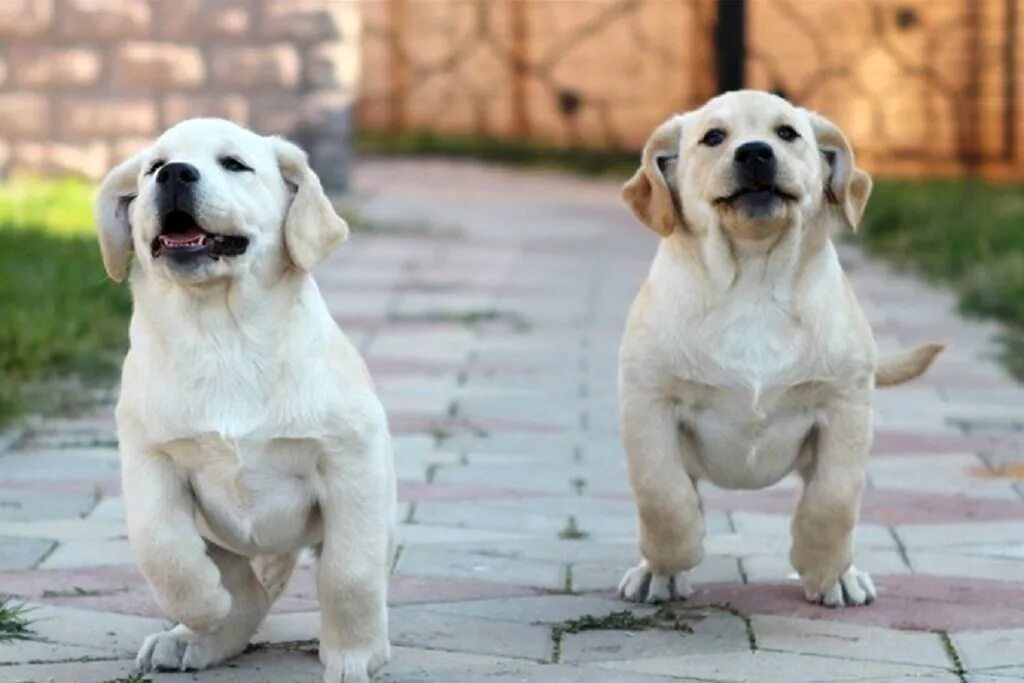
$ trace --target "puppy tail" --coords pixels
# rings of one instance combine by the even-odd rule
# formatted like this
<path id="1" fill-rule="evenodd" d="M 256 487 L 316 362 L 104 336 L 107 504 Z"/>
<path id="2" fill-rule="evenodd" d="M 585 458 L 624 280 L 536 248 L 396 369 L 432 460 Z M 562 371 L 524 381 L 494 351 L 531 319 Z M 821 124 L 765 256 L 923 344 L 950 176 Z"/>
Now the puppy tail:
<path id="1" fill-rule="evenodd" d="M 883 355 L 879 359 L 875 374 L 876 386 L 883 387 L 902 384 L 919 376 L 925 372 L 940 352 L 944 350 L 945 345 L 932 343 L 919 346 Z"/>

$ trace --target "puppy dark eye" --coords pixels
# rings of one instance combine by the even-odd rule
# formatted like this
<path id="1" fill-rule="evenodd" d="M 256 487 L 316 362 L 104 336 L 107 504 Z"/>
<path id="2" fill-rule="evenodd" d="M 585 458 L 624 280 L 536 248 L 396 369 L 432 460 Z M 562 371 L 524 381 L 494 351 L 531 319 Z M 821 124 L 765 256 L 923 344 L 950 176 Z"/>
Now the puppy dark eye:
<path id="1" fill-rule="evenodd" d="M 787 142 L 791 142 L 802 136 L 791 126 L 783 124 L 779 126 L 776 130 L 777 135 L 783 140 Z"/>
<path id="2" fill-rule="evenodd" d="M 151 175 L 161 168 L 165 164 L 165 160 L 155 160 L 151 165 L 147 171 L 145 175 Z"/>
<path id="3" fill-rule="evenodd" d="M 219 160 L 222 167 L 227 170 L 233 172 L 253 171 L 253 169 L 242 162 L 237 158 L 232 156 L 226 156 Z"/>
<path id="4" fill-rule="evenodd" d="M 718 128 L 714 128 L 707 131 L 701 139 L 700 144 L 711 147 L 719 146 L 724 141 L 728 134 L 723 130 Z"/>

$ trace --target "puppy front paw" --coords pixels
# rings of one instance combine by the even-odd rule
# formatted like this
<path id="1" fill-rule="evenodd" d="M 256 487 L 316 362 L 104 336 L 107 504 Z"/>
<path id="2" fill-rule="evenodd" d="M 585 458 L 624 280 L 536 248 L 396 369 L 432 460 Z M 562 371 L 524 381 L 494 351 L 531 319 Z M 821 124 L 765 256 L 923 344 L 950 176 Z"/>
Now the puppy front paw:
<path id="1" fill-rule="evenodd" d="M 823 592 L 818 592 L 805 588 L 805 595 L 809 601 L 829 607 L 860 606 L 872 603 L 877 595 L 875 587 L 869 574 L 861 571 L 851 565 L 839 578 L 834 585 Z"/>
<path id="2" fill-rule="evenodd" d="M 207 633 L 214 631 L 224 620 L 230 612 L 232 605 L 232 598 L 230 593 L 219 585 L 214 590 L 199 592 L 173 605 L 169 605 L 167 611 L 168 615 L 196 632 Z"/>
<path id="3" fill-rule="evenodd" d="M 385 665 L 390 658 L 390 645 L 386 639 L 383 644 L 369 649 L 334 650 L 328 651 L 321 649 L 320 657 L 325 667 L 323 683 L 368 683 L 371 677 Z"/>
<path id="4" fill-rule="evenodd" d="M 136 657 L 136 666 L 139 671 L 185 671 L 206 669 L 240 652 L 245 646 L 232 648 L 216 635 L 195 633 L 186 627 L 180 625 L 169 631 L 153 634 L 145 639 Z"/>
<path id="5" fill-rule="evenodd" d="M 638 565 L 626 571 L 618 587 L 618 595 L 623 599 L 634 602 L 654 604 L 680 599 L 685 599 L 694 593 L 689 581 L 688 571 L 684 571 L 671 575 L 660 575 L 652 573 L 647 564 L 646 560 L 642 560 Z"/>

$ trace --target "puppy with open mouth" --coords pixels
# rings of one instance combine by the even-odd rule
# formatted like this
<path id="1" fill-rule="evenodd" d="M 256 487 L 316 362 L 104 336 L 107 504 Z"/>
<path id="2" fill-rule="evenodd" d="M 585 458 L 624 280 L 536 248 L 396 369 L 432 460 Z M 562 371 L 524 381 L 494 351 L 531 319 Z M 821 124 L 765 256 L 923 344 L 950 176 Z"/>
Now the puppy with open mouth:
<path id="1" fill-rule="evenodd" d="M 303 548 L 314 548 L 321 617 L 320 653 L 326 683 L 365 681 L 388 660 L 386 593 L 391 554 L 395 497 L 394 469 L 386 417 L 362 358 L 335 323 L 310 272 L 347 237 L 348 227 L 333 209 L 303 151 L 283 139 L 260 136 L 222 119 L 192 119 L 170 129 L 148 148 L 113 169 L 101 185 L 95 210 L 103 261 L 109 275 L 118 282 L 127 276 L 129 256 L 135 254 L 130 279 L 134 305 L 117 413 L 124 505 L 131 547 L 160 607 L 180 625 L 145 639 L 136 662 L 142 670 L 203 670 L 241 652 L 286 584 Z"/>
<path id="2" fill-rule="evenodd" d="M 871 440 L 871 409 L 873 388 L 907 381 L 923 373 L 943 347 L 932 344 L 880 357 L 866 318 L 843 271 L 829 235 L 836 228 L 856 229 L 873 185 L 869 176 L 855 165 L 853 152 L 843 133 L 830 121 L 765 92 L 739 91 L 718 96 L 696 111 L 671 117 L 654 132 L 644 148 L 641 167 L 623 188 L 622 197 L 641 222 L 663 237 L 648 276 L 632 306 L 619 353 L 620 423 L 639 517 L 641 563 L 625 572 L 618 591 L 627 600 L 650 602 L 686 597 L 691 591 L 687 573 L 703 559 L 704 520 L 697 484 L 704 479 L 724 488 L 759 490 L 794 472 L 802 478 L 803 488 L 792 522 L 792 561 L 809 600 L 835 607 L 870 603 L 877 593 L 869 575 L 853 565 L 853 539 Z"/>

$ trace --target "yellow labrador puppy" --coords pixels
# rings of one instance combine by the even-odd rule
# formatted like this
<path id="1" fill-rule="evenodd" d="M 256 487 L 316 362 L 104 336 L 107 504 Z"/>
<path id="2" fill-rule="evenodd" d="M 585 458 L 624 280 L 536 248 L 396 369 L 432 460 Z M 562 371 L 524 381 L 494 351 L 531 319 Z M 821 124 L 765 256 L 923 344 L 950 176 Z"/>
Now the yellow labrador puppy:
<path id="1" fill-rule="evenodd" d="M 792 523 L 792 559 L 809 600 L 832 606 L 868 604 L 876 595 L 870 577 L 852 564 L 853 538 L 871 439 L 871 405 L 874 386 L 902 383 L 924 372 L 942 346 L 928 345 L 879 359 L 871 329 L 841 268 L 829 234 L 834 223 L 854 230 L 861 219 L 872 185 L 869 175 L 855 166 L 853 153 L 841 130 L 824 118 L 764 92 L 740 91 L 718 96 L 696 111 L 674 116 L 657 128 L 644 148 L 641 167 L 621 192 L 638 219 L 663 237 L 648 276 L 631 308 L 620 352 L 620 412 L 631 483 L 638 507 L 642 561 L 624 574 L 618 593 L 629 600 L 655 602 L 689 595 L 687 572 L 702 560 L 704 524 L 697 483 L 706 479 L 723 488 L 754 489 L 770 486 L 795 470 L 804 480 L 803 492 Z"/>
<path id="2" fill-rule="evenodd" d="M 310 271 L 347 237 L 348 227 L 335 212 L 301 149 L 281 139 L 261 136 L 220 119 L 194 119 L 171 128 L 145 150 L 113 169 L 101 185 L 95 214 L 104 264 L 113 280 L 126 278 L 130 253 L 135 255 L 130 281 L 135 304 L 117 414 L 126 520 L 132 549 L 160 607 L 180 625 L 145 639 L 136 662 L 142 670 L 183 670 L 207 668 L 241 652 L 288 581 L 300 550 L 312 545 L 318 558 L 317 582 L 322 614 L 320 653 L 327 683 L 364 681 L 388 659 L 386 596 L 395 495 L 392 455 L 386 417 L 362 359 L 332 319 Z"/>

